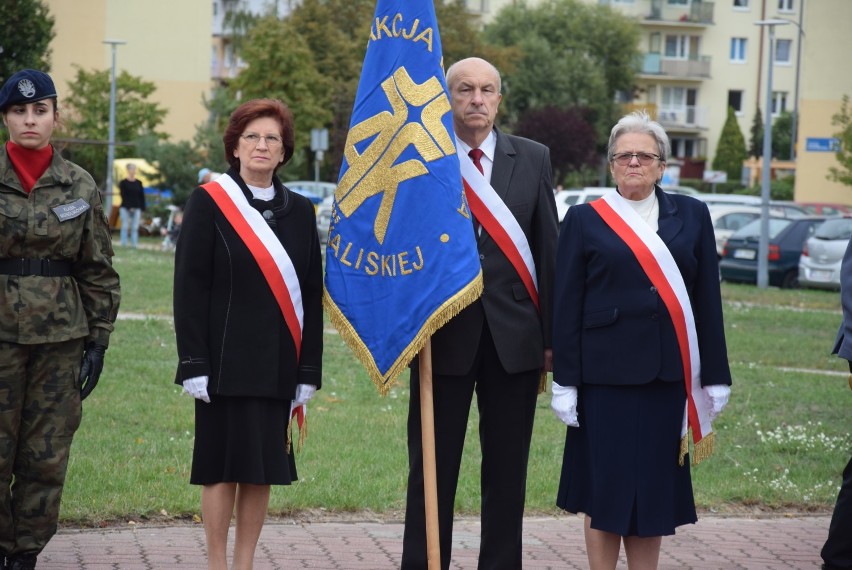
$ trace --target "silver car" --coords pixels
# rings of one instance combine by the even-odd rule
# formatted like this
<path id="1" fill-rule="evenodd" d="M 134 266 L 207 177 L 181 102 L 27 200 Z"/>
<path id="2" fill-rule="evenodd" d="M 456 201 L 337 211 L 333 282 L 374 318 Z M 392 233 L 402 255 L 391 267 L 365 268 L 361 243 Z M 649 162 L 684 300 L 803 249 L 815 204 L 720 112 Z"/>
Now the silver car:
<path id="1" fill-rule="evenodd" d="M 827 219 L 805 243 L 799 263 L 799 282 L 801 286 L 817 288 L 834 289 L 840 289 L 840 274 L 841 262 L 852 234 L 852 218 L 848 217 Z"/>

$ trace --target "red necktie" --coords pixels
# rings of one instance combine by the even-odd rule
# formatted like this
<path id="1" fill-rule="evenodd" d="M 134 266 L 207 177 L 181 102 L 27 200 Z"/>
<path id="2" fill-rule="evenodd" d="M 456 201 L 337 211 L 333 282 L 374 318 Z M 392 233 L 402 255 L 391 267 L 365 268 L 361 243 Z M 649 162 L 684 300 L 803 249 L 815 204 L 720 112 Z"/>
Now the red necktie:
<path id="1" fill-rule="evenodd" d="M 468 154 L 472 160 L 477 169 L 484 175 L 484 170 L 480 160 L 484 153 L 480 148 L 476 148 L 470 150 Z"/>
<path id="2" fill-rule="evenodd" d="M 480 160 L 484 153 L 480 148 L 474 148 L 469 151 L 469 156 L 472 160 L 475 167 L 484 175 L 484 170 Z M 475 233 L 478 236 L 480 232 L 480 223 L 474 216 L 473 221 Z"/>

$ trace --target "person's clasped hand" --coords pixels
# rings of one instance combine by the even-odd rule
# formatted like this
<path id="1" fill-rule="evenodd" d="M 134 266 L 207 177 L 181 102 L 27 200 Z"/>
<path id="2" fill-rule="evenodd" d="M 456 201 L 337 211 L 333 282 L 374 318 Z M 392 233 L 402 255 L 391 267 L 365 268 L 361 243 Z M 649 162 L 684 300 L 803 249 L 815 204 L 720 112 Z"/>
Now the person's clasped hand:
<path id="1" fill-rule="evenodd" d="M 210 403 L 210 399 L 207 391 L 208 381 L 209 380 L 208 376 L 201 376 L 197 377 L 193 377 L 183 381 L 183 387 L 185 392 L 197 399 L 199 399 L 207 403 Z"/>
<path id="2" fill-rule="evenodd" d="M 728 402 L 730 394 L 730 386 L 726 385 L 709 385 L 703 388 L 707 396 L 710 403 L 710 421 L 714 420 L 722 411 Z"/>
<path id="3" fill-rule="evenodd" d="M 578 391 L 576 386 L 562 386 L 552 381 L 551 389 L 552 393 L 551 407 L 557 417 L 568 426 L 575 427 L 579 427 L 577 412 Z"/>
<path id="4" fill-rule="evenodd" d="M 81 401 L 85 399 L 93 391 L 97 384 L 101 373 L 103 369 L 106 346 L 91 342 L 86 345 L 81 364 L 80 379 L 80 391 Z"/>

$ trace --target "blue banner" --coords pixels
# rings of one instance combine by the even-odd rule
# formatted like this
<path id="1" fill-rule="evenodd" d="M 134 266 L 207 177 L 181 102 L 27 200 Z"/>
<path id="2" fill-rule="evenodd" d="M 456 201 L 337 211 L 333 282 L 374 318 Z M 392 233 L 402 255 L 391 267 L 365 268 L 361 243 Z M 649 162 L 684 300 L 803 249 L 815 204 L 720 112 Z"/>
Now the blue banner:
<path id="1" fill-rule="evenodd" d="M 369 34 L 369 42 L 361 75 L 334 202 L 326 252 L 325 307 L 335 326 L 366 368 L 382 395 L 434 332 L 482 293 L 481 269 L 469 210 L 464 196 L 453 131 L 450 104 L 444 78 L 441 44 L 432 1 L 379 0 Z"/>

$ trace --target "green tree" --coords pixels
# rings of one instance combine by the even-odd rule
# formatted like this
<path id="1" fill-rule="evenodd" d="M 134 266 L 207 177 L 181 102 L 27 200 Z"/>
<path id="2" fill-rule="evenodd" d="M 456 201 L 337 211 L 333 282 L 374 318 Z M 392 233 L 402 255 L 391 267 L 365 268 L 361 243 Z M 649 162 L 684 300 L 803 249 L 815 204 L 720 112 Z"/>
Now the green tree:
<path id="1" fill-rule="evenodd" d="M 260 19 L 249 33 L 250 39 L 245 46 L 241 57 L 248 66 L 228 85 L 232 95 L 243 100 L 261 97 L 277 98 L 285 102 L 293 110 L 296 126 L 296 151 L 310 146 L 310 129 L 324 127 L 331 121 L 330 100 L 331 82 L 315 66 L 314 57 L 305 39 L 290 20 L 282 20 L 270 15 Z"/>
<path id="2" fill-rule="evenodd" d="M 223 135 L 231 113 L 237 108 L 238 102 L 231 95 L 228 89 L 224 87 L 213 89 L 212 98 L 203 97 L 203 101 L 208 113 L 208 120 L 196 126 L 196 132 L 193 139 L 193 143 L 201 161 L 199 168 L 206 167 L 216 172 L 225 172 L 229 167 L 224 151 Z"/>
<path id="3" fill-rule="evenodd" d="M 757 158 L 762 157 L 763 153 L 763 122 L 760 107 L 758 106 L 754 115 L 750 132 L 749 148 L 748 151 L 750 156 Z"/>
<path id="4" fill-rule="evenodd" d="M 833 166 L 829 168 L 827 179 L 847 185 L 852 186 L 852 110 L 850 110 L 850 99 L 849 95 L 843 95 L 840 111 L 832 116 L 832 125 L 838 129 L 834 135 L 839 141 L 839 145 L 835 155 L 839 166 L 837 167 Z"/>
<path id="5" fill-rule="evenodd" d="M 727 118 L 720 135 L 715 156 L 712 163 L 713 169 L 727 172 L 728 181 L 739 180 L 742 172 L 743 162 L 748 156 L 745 145 L 745 139 L 739 127 L 734 108 L 728 107 Z"/>
<path id="6" fill-rule="evenodd" d="M 89 172 L 101 187 L 105 181 L 109 134 L 110 70 L 97 70 L 87 71 L 77 66 L 75 79 L 69 83 L 69 94 L 62 99 L 67 109 L 64 115 L 65 133 L 70 143 L 64 154 Z M 115 158 L 123 158 L 137 156 L 133 143 L 139 138 L 150 135 L 164 140 L 167 136 L 157 131 L 157 127 L 162 123 L 167 111 L 157 103 L 149 100 L 156 88 L 154 83 L 131 75 L 125 70 L 116 77 L 115 143 Z"/>
<path id="7" fill-rule="evenodd" d="M 548 106 L 560 108 L 585 107 L 594 110 L 599 144 L 604 142 L 620 111 L 615 101 L 617 92 L 632 93 L 636 62 L 640 56 L 639 47 L 640 30 L 636 22 L 606 6 L 589 4 L 575 0 L 549 0 L 530 8 L 522 3 L 505 6 L 485 29 L 485 38 L 490 44 L 517 49 L 515 65 L 503 71 L 503 86 L 504 98 L 501 109 L 504 123 L 511 124 L 528 111 Z"/>
<path id="8" fill-rule="evenodd" d="M 784 111 L 774 120 L 772 128 L 772 157 L 779 160 L 792 160 L 791 153 L 792 130 L 793 118 L 790 112 Z"/>
<path id="9" fill-rule="evenodd" d="M 50 43 L 55 36 L 54 25 L 55 20 L 49 13 L 48 9 L 42 0 L 0 0 L 0 84 L 4 83 L 6 79 L 21 69 L 33 68 L 46 72 L 50 72 Z"/>
<path id="10" fill-rule="evenodd" d="M 181 207 L 185 204 L 191 192 L 197 185 L 197 173 L 203 163 L 202 154 L 187 141 L 182 141 L 175 143 L 162 141 L 155 136 L 150 135 L 136 140 L 136 149 L 137 155 L 144 158 L 151 164 L 156 164 L 159 176 L 153 184 L 162 190 L 171 190 L 173 195 L 172 202 Z"/>

